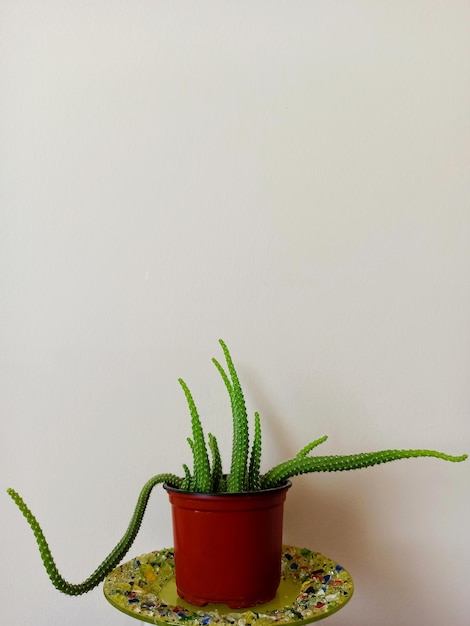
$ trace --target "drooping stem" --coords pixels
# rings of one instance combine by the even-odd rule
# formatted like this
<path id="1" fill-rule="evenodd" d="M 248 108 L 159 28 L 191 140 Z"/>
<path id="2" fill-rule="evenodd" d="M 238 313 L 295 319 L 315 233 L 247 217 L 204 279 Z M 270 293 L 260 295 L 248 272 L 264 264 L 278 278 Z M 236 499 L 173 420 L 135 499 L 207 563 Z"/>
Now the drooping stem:
<path id="1" fill-rule="evenodd" d="M 324 471 L 336 471 L 353 470 L 401 459 L 417 457 L 435 457 L 446 461 L 457 462 L 464 461 L 468 455 L 454 456 L 431 450 L 384 450 L 382 451 L 340 456 L 297 457 L 276 466 L 262 476 L 261 483 L 262 488 L 267 488 L 277 486 L 289 478 L 302 474 Z"/>
<path id="2" fill-rule="evenodd" d="M 6 491 L 17 505 L 29 524 L 36 538 L 42 560 L 50 580 L 58 590 L 68 595 L 80 595 L 89 591 L 98 585 L 119 563 L 128 551 L 132 544 L 140 528 L 142 520 L 151 492 L 156 485 L 165 482 L 174 487 L 180 488 L 184 480 L 172 474 L 159 474 L 150 479 L 141 490 L 133 515 L 126 531 L 117 545 L 96 569 L 83 583 L 77 584 L 70 583 L 64 579 L 58 570 L 40 525 L 28 507 L 17 492 L 11 488 Z"/>

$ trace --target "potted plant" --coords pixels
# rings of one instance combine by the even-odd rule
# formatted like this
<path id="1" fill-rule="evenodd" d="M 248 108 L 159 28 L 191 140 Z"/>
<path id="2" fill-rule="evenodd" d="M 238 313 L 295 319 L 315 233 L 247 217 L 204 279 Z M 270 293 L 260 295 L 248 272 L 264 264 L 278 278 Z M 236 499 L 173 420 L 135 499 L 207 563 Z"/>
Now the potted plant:
<path id="1" fill-rule="evenodd" d="M 289 479 L 297 475 L 314 472 L 352 470 L 401 459 L 427 456 L 455 462 L 464 461 L 468 455 L 454 456 L 431 450 L 387 450 L 342 456 L 310 456 L 311 451 L 326 440 L 324 436 L 309 443 L 294 457 L 272 468 L 263 475 L 260 470 L 261 452 L 261 431 L 259 413 L 254 413 L 254 433 L 250 444 L 249 427 L 243 391 L 230 353 L 225 343 L 220 340 L 226 364 L 225 369 L 215 358 L 213 361 L 226 387 L 231 403 L 233 426 L 232 458 L 229 473 L 224 473 L 216 437 L 212 434 L 205 436 L 194 400 L 187 384 L 179 378 L 190 411 L 192 436 L 188 440 L 193 460 L 192 470 L 185 464 L 183 477 L 168 473 L 155 475 L 142 488 L 130 523 L 122 538 L 113 550 L 83 583 L 71 584 L 64 579 L 59 572 L 40 526 L 32 513 L 16 491 L 8 489 L 9 494 L 18 506 L 34 532 L 45 568 L 54 586 L 68 595 L 78 595 L 93 589 L 118 565 L 131 546 L 138 532 L 151 491 L 158 484 L 163 484 L 168 493 L 172 509 L 175 557 L 176 581 L 179 596 L 198 606 L 211 602 L 224 603 L 233 608 L 247 607 L 268 601 L 275 596 L 280 579 L 283 504 L 291 484 Z"/>

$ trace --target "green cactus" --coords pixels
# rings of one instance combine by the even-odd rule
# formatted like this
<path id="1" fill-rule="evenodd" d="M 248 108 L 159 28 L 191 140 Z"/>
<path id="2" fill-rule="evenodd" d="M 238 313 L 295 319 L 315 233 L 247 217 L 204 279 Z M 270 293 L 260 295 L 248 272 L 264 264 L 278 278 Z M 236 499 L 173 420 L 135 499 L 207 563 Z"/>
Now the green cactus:
<path id="1" fill-rule="evenodd" d="M 180 377 L 179 382 L 182 387 L 185 394 L 190 411 L 193 439 L 187 439 L 193 453 L 194 467 L 194 490 L 201 492 L 211 492 L 211 474 L 208 454 L 206 447 L 204 435 L 198 412 L 190 391 L 185 382 Z"/>
<path id="2" fill-rule="evenodd" d="M 288 461 L 279 464 L 262 476 L 261 483 L 262 488 L 268 488 L 277 486 L 286 480 L 297 475 L 315 472 L 329 472 L 359 469 L 379 464 L 407 458 L 420 457 L 434 457 L 453 462 L 459 462 L 466 459 L 468 455 L 452 456 L 441 452 L 430 450 L 384 450 L 382 451 L 339 456 L 295 457 Z"/>
<path id="3" fill-rule="evenodd" d="M 231 467 L 230 472 L 227 478 L 227 490 L 230 492 L 242 492 L 246 489 L 247 463 L 249 451 L 249 440 L 248 421 L 243 392 L 229 351 L 225 343 L 220 338 L 219 342 L 224 353 L 231 380 L 231 384 L 229 383 L 228 378 L 224 373 L 223 368 L 215 361 L 227 387 L 231 399 L 233 426 L 232 455 Z"/>
<path id="4" fill-rule="evenodd" d="M 11 488 L 6 491 L 17 505 L 29 524 L 35 536 L 44 566 L 51 581 L 58 590 L 68 595 L 81 595 L 93 589 L 118 565 L 130 548 L 140 528 L 150 495 L 154 487 L 158 484 L 165 483 L 177 488 L 182 488 L 182 479 L 172 474 L 161 474 L 153 477 L 145 484 L 140 493 L 129 525 L 120 541 L 110 553 L 87 579 L 83 583 L 77 584 L 70 583 L 64 579 L 58 570 L 42 530 L 37 520 L 18 493 Z"/>
<path id="5" fill-rule="evenodd" d="M 260 473 L 261 453 L 262 440 L 261 437 L 261 430 L 260 417 L 258 412 L 256 412 L 255 417 L 254 438 L 251 452 L 249 469 L 248 474 L 248 483 L 247 487 L 248 491 L 258 491 L 261 487 Z"/>
<path id="6" fill-rule="evenodd" d="M 289 479 L 297 475 L 309 473 L 353 470 L 402 459 L 417 457 L 432 457 L 453 462 L 465 461 L 467 455 L 454 456 L 431 450 L 387 450 L 340 456 L 309 456 L 311 451 L 326 440 L 327 436 L 314 440 L 301 449 L 295 457 L 277 465 L 264 474 L 260 474 L 262 436 L 259 413 L 255 413 L 253 442 L 250 449 L 248 422 L 244 396 L 231 355 L 225 343 L 219 340 L 226 362 L 228 374 L 217 360 L 213 361 L 222 378 L 230 398 L 233 428 L 232 456 L 230 470 L 226 477 L 223 473 L 222 463 L 216 436 L 208 434 L 208 442 L 212 463 L 210 461 L 203 430 L 197 409 L 189 388 L 183 380 L 178 379 L 187 400 L 191 418 L 192 438 L 187 438 L 193 457 L 193 476 L 187 464 L 183 465 L 184 478 L 169 474 L 160 474 L 150 479 L 141 490 L 132 518 L 122 538 L 112 551 L 83 583 L 73 584 L 66 581 L 59 573 L 39 523 L 17 492 L 12 489 L 7 491 L 22 512 L 34 533 L 45 568 L 53 584 L 58 590 L 70 595 L 78 595 L 88 592 L 101 582 L 118 564 L 129 550 L 138 532 L 152 490 L 157 484 L 165 483 L 180 490 L 207 493 L 215 493 L 257 491 L 282 485 Z"/>
<path id="7" fill-rule="evenodd" d="M 209 433 L 208 437 L 209 439 L 209 445 L 211 452 L 212 458 L 211 481 L 211 491 L 216 493 L 225 490 L 226 484 L 224 488 L 224 482 L 222 466 L 222 462 L 217 440 L 213 434 Z"/>

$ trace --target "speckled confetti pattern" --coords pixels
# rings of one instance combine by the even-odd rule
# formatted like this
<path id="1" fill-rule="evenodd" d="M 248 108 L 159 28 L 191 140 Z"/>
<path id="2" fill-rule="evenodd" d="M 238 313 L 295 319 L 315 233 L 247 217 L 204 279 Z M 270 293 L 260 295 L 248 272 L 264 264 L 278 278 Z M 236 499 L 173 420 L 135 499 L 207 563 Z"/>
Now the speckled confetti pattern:
<path id="1" fill-rule="evenodd" d="M 195 607 L 177 598 L 174 581 L 174 554 L 172 549 L 166 549 L 143 555 L 116 568 L 104 581 L 104 595 L 114 607 L 138 619 L 155 624 L 184 624 L 188 626 L 210 626 L 214 624 L 244 626 L 267 626 L 274 623 L 299 625 L 323 619 L 343 607 L 353 594 L 353 583 L 350 575 L 343 567 L 322 555 L 307 549 L 284 545 L 281 566 L 281 585 L 277 598 L 267 604 L 237 611 L 220 604 L 211 604 L 204 607 Z"/>

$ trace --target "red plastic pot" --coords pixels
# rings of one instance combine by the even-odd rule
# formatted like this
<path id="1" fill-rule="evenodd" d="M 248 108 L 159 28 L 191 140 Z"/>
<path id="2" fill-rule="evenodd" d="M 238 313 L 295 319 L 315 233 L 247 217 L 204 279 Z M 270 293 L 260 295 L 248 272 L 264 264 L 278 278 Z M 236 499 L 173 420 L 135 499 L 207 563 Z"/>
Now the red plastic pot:
<path id="1" fill-rule="evenodd" d="M 172 507 L 175 560 L 175 573 L 178 595 L 193 605 L 202 606 L 210 602 L 227 604 L 231 608 L 242 608 L 264 603 L 275 597 L 280 581 L 280 570 L 282 551 L 283 508 L 286 494 L 291 485 L 288 480 L 283 486 L 258 492 L 209 494 L 184 492 L 165 485 Z"/>

